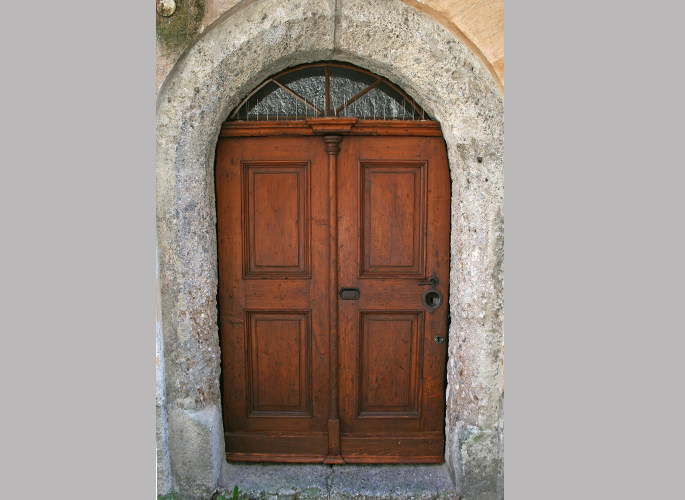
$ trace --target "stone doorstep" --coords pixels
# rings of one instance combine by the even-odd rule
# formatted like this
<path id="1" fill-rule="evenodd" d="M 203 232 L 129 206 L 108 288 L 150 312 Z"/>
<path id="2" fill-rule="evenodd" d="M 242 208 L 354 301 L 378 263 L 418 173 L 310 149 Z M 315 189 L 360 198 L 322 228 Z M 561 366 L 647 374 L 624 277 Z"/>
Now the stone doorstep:
<path id="1" fill-rule="evenodd" d="M 339 465 L 335 466 L 300 464 L 224 463 L 215 499 L 220 495 L 231 499 L 234 486 L 239 486 L 239 500 L 313 500 L 318 499 L 339 500 L 460 500 L 444 464 L 430 465 Z"/>

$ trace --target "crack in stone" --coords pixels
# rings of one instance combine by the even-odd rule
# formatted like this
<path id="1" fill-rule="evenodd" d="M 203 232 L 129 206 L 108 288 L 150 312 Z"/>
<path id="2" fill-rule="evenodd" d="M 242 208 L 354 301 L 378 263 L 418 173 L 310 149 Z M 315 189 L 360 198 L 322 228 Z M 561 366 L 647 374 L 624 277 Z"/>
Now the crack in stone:
<path id="1" fill-rule="evenodd" d="M 339 4 L 339 0 L 335 0 L 334 13 L 334 17 L 333 48 L 334 53 L 338 44 L 338 28 L 340 11 Z"/>
<path id="2" fill-rule="evenodd" d="M 333 22 L 334 20 L 333 29 L 333 47 L 331 53 L 331 59 L 337 52 L 339 33 L 338 26 L 340 23 L 340 0 L 335 0 Z"/>
<path id="3" fill-rule="evenodd" d="M 329 475 L 327 476 L 326 481 L 327 493 L 326 500 L 330 500 L 332 487 L 332 480 L 335 473 L 333 466 L 330 466 L 331 470 Z"/>

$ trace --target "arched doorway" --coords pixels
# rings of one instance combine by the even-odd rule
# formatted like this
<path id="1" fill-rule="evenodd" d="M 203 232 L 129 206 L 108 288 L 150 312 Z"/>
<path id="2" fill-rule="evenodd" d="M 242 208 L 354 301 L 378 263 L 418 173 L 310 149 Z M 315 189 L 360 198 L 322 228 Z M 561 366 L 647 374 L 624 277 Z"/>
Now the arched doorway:
<path id="1" fill-rule="evenodd" d="M 165 406 L 167 413 L 169 475 L 173 491 L 192 499 L 211 496 L 225 462 L 216 299 L 218 275 L 214 175 L 216 145 L 224 121 L 247 94 L 270 75 L 299 64 L 332 58 L 361 66 L 400 85 L 440 124 L 447 148 L 452 183 L 450 289 L 451 320 L 447 369 L 445 463 L 461 495 L 475 497 L 496 490 L 500 435 L 501 357 L 503 334 L 503 186 L 504 152 L 503 98 L 487 70 L 469 50 L 434 20 L 395 0 L 364 2 L 331 2 L 320 0 L 259 0 L 209 26 L 177 64 L 157 96 L 157 234 L 160 290 L 159 327 L 163 341 Z"/>
<path id="2" fill-rule="evenodd" d="M 215 157 L 219 278 L 219 329 L 222 357 L 222 396 L 227 460 L 342 463 L 443 463 L 448 307 L 450 183 L 445 146 L 439 128 L 411 98 L 388 80 L 348 64 L 331 62 L 301 65 L 268 78 L 247 95 L 222 128 Z"/>

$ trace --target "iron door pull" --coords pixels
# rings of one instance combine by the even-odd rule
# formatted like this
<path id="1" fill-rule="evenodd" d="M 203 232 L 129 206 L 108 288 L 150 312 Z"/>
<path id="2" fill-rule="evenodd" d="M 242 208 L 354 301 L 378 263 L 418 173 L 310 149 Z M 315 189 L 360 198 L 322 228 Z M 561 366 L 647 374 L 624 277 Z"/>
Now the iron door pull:
<path id="1" fill-rule="evenodd" d="M 341 288 L 340 292 L 339 293 L 340 298 L 344 300 L 358 300 L 360 296 L 360 292 L 359 289 L 355 288 Z"/>

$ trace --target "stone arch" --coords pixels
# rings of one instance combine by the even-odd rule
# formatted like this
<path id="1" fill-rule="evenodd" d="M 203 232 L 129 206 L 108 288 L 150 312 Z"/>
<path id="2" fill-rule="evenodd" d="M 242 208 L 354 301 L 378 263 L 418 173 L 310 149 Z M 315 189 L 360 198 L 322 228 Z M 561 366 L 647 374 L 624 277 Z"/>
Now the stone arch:
<path id="1" fill-rule="evenodd" d="M 452 320 L 449 336 L 446 432 L 446 461 L 461 494 L 471 498 L 496 494 L 499 457 L 501 394 L 503 231 L 503 99 L 494 80 L 475 55 L 437 22 L 397 0 L 380 0 L 370 3 L 363 0 L 260 0 L 213 24 L 179 61 L 157 97 L 157 235 L 159 263 L 161 331 L 163 336 L 165 400 L 172 491 L 184 498 L 204 498 L 212 494 L 225 460 L 219 384 L 219 353 L 216 304 L 217 270 L 214 189 L 214 152 L 221 124 L 244 95 L 265 78 L 290 66 L 320 60 L 342 60 L 370 70 L 398 84 L 441 123 L 447 147 L 452 181 L 450 308 Z"/>

